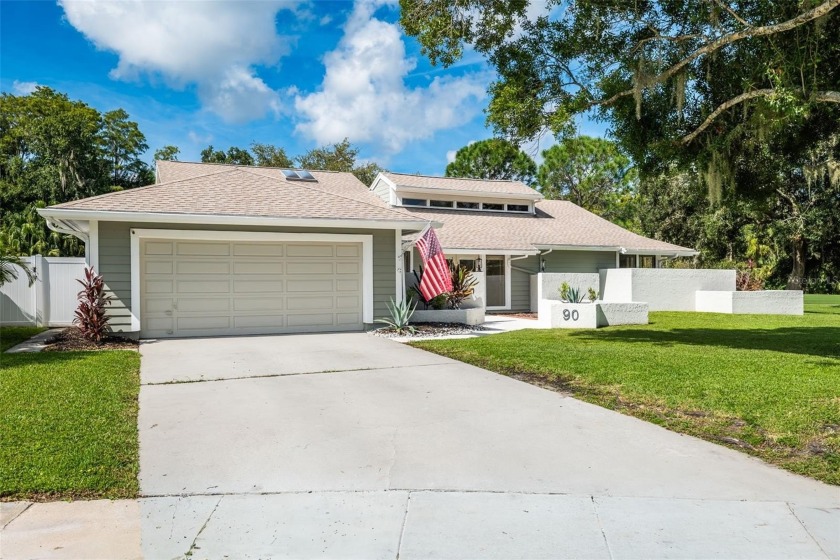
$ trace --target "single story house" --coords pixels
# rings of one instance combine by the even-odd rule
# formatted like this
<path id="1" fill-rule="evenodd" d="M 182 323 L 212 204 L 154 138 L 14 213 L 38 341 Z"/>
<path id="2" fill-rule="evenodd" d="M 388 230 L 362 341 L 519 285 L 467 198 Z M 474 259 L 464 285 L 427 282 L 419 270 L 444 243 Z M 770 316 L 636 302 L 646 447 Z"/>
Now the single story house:
<path id="1" fill-rule="evenodd" d="M 595 271 L 606 267 L 654 265 L 661 259 L 694 252 L 633 234 L 567 202 L 542 201 L 538 192 L 518 182 L 451 179 L 382 173 L 369 188 L 349 173 L 158 161 L 156 184 L 47 207 L 39 211 L 53 230 L 77 236 L 85 241 L 87 262 L 103 275 L 112 301 L 108 309 L 114 332 L 145 338 L 361 330 L 388 314 L 387 302 L 404 298 L 405 265 L 417 266 L 409 241 L 431 223 L 437 230 L 447 255 L 477 271 L 490 309 L 528 309 L 528 274 L 541 270 Z"/>
<path id="2" fill-rule="evenodd" d="M 555 273 L 593 273 L 610 268 L 656 268 L 666 259 L 697 254 L 695 250 L 640 236 L 618 226 L 568 201 L 545 200 L 539 192 L 518 181 L 435 177 L 383 172 L 372 182 L 371 191 L 395 209 L 401 209 L 418 219 L 444 224 L 436 233 L 447 258 L 476 272 L 479 282 L 477 293 L 483 300 L 488 310 L 509 311 L 532 311 L 531 276 L 540 272 Z M 407 232 L 403 241 L 407 250 L 404 267 L 408 271 L 418 269 L 420 262 L 416 251 L 409 248 L 415 235 Z"/>

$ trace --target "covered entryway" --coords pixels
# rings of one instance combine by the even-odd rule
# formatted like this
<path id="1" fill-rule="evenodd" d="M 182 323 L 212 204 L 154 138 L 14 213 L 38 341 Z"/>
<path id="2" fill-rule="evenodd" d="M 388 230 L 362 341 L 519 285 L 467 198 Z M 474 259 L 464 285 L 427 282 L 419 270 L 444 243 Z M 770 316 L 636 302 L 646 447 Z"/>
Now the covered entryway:
<path id="1" fill-rule="evenodd" d="M 363 326 L 363 242 L 309 241 L 304 237 L 282 241 L 244 238 L 239 240 L 180 238 L 139 238 L 140 274 L 140 337 L 148 338 L 342 331 L 362 330 Z"/>

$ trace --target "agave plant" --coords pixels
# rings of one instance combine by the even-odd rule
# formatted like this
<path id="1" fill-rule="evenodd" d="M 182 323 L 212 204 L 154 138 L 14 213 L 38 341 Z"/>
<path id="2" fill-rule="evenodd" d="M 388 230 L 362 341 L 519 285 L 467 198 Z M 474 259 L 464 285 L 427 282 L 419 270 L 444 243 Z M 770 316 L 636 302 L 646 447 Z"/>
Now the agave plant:
<path id="1" fill-rule="evenodd" d="M 110 304 L 112 298 L 105 293 L 105 285 L 103 277 L 95 272 L 92 267 L 86 267 L 83 279 L 77 280 L 83 288 L 78 294 L 79 303 L 73 321 L 78 327 L 85 338 L 98 343 L 107 335 L 107 327 L 110 318 L 105 314 L 105 307 Z"/>
<path id="2" fill-rule="evenodd" d="M 473 294 L 478 282 L 470 270 L 464 266 L 459 266 L 454 264 L 450 264 L 450 269 L 452 285 L 452 290 L 446 294 L 447 303 L 450 309 L 460 309 L 461 303 Z"/>
<path id="3" fill-rule="evenodd" d="M 572 288 L 567 282 L 563 282 L 560 288 L 560 293 L 561 301 L 568 303 L 582 303 L 586 301 L 586 295 L 578 288 Z M 590 299 L 595 300 L 591 298 L 591 292 L 590 295 Z"/>
<path id="4" fill-rule="evenodd" d="M 392 297 L 388 306 L 391 317 L 379 319 L 374 322 L 386 324 L 389 329 L 394 331 L 399 334 L 413 333 L 415 329 L 410 324 L 410 319 L 416 308 L 416 303 L 405 301 L 396 304 Z"/>

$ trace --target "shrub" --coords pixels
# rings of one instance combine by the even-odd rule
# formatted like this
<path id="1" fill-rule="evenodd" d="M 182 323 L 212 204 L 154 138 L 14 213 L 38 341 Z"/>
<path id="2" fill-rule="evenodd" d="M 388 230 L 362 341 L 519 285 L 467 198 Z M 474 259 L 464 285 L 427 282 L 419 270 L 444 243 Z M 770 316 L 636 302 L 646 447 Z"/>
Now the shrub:
<path id="1" fill-rule="evenodd" d="M 457 266 L 450 263 L 450 269 L 452 285 L 452 290 L 446 294 L 446 301 L 450 309 L 460 309 L 461 304 L 464 300 L 473 295 L 475 287 L 478 283 L 472 272 L 464 266 Z"/>
<path id="2" fill-rule="evenodd" d="M 78 327 L 85 338 L 91 341 L 99 343 L 106 336 L 109 319 L 105 312 L 105 307 L 110 304 L 112 298 L 105 294 L 105 285 L 102 276 L 96 273 L 92 267 L 86 267 L 83 280 L 76 280 L 84 287 L 78 294 L 79 303 L 72 323 Z"/>
<path id="3" fill-rule="evenodd" d="M 589 300 L 594 303 L 597 299 L 599 294 L 598 293 L 594 288 L 590 287 L 588 290 L 588 294 Z"/>

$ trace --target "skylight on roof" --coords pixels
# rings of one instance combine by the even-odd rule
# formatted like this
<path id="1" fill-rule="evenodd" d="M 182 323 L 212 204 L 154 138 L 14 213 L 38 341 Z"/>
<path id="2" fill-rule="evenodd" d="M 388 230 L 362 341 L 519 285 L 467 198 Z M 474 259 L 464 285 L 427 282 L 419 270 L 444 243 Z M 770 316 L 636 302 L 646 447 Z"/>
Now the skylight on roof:
<path id="1" fill-rule="evenodd" d="M 287 181 L 298 181 L 317 182 L 317 180 L 309 171 L 303 170 L 299 170 L 283 169 L 281 170 L 285 177 Z"/>

